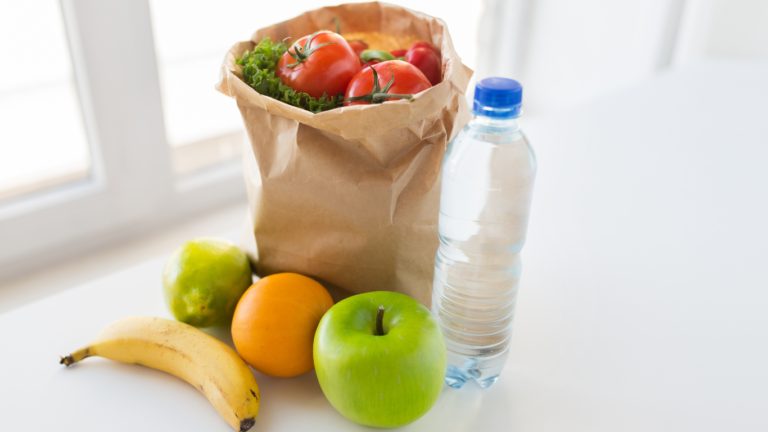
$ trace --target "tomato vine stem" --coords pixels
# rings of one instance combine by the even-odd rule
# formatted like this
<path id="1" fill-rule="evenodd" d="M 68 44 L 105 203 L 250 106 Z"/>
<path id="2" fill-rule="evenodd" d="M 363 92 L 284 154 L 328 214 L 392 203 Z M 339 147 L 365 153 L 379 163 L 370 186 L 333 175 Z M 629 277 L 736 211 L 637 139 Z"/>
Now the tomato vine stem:
<path id="1" fill-rule="evenodd" d="M 302 63 L 308 59 L 311 54 L 315 52 L 319 48 L 327 45 L 338 44 L 333 42 L 328 42 L 320 44 L 314 47 L 310 48 L 310 44 L 314 37 L 326 30 L 319 30 L 308 37 L 303 47 L 298 45 L 294 45 L 294 52 L 288 50 L 288 53 L 296 62 L 286 66 L 289 68 L 292 68 Z"/>
<path id="2" fill-rule="evenodd" d="M 394 82 L 395 78 L 394 74 L 392 72 L 391 67 L 389 67 L 391 78 L 384 88 L 380 88 L 379 83 L 378 74 L 375 68 L 366 62 L 366 65 L 372 70 L 373 76 L 373 88 L 371 93 L 361 96 L 349 97 L 343 101 L 346 102 L 363 101 L 371 103 L 382 103 L 390 98 L 405 99 L 409 100 L 413 98 L 413 94 L 389 94 L 387 92 Z"/>

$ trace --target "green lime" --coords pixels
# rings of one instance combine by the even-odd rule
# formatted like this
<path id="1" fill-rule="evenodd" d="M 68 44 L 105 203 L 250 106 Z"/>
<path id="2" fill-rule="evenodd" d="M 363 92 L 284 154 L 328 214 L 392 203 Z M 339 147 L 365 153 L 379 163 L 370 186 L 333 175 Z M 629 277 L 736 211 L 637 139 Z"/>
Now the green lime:
<path id="1" fill-rule="evenodd" d="M 165 266 L 163 273 L 163 286 L 166 303 L 170 311 L 179 321 L 198 327 L 226 326 L 230 324 L 238 301 L 252 283 L 252 273 L 248 257 L 233 244 L 225 240 L 207 237 L 194 239 L 180 246 L 171 256 Z"/>

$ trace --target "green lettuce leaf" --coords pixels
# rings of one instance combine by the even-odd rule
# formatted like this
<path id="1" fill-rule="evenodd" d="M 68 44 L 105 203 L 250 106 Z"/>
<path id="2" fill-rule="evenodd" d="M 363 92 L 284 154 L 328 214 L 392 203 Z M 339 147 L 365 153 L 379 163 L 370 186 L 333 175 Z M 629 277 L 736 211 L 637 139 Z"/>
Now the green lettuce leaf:
<path id="1" fill-rule="evenodd" d="M 278 61 L 287 50 L 286 44 L 282 42 L 273 43 L 267 36 L 256 46 L 252 52 L 246 51 L 241 58 L 236 59 L 237 64 L 243 66 L 242 75 L 244 82 L 261 94 L 300 108 L 316 113 L 336 108 L 342 105 L 344 95 L 340 94 L 332 97 L 324 93 L 320 98 L 314 98 L 303 92 L 297 92 L 292 88 L 283 84 L 281 78 L 275 77 L 275 72 Z"/>

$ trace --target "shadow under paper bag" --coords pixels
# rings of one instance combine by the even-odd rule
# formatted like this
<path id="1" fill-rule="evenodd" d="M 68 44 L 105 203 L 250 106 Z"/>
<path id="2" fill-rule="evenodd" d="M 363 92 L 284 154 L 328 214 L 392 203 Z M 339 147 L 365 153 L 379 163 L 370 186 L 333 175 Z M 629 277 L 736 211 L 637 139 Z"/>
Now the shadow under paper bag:
<path id="1" fill-rule="evenodd" d="M 335 301 L 352 294 L 383 290 L 404 293 L 430 308 L 434 259 L 438 244 L 437 230 L 442 159 L 448 143 L 469 120 L 470 114 L 464 94 L 473 71 L 463 64 L 455 51 L 445 23 L 441 20 L 397 6 L 375 2 L 322 8 L 257 31 L 251 41 L 236 43 L 224 59 L 217 90 L 236 99 L 251 143 L 244 153 L 244 172 L 249 202 L 249 219 L 242 245 L 253 262 L 259 277 L 281 272 L 295 272 L 315 278 L 328 287 Z M 333 17 L 338 17 L 343 34 L 377 32 L 406 40 L 424 40 L 442 49 L 443 81 L 412 99 L 375 105 L 346 107 L 315 114 L 259 94 L 242 81 L 235 60 L 266 36 L 278 41 L 290 36 L 295 39 L 322 29 L 333 29 Z"/>

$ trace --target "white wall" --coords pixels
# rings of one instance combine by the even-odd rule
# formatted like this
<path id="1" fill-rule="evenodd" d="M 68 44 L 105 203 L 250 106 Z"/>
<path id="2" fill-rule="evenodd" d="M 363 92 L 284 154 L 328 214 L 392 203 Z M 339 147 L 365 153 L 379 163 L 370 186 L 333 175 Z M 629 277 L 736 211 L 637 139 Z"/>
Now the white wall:
<path id="1" fill-rule="evenodd" d="M 720 0 L 715 3 L 714 12 L 716 19 L 711 22 L 712 27 L 707 42 L 705 56 L 712 57 L 732 57 L 768 60 L 768 0 Z"/>
<path id="2" fill-rule="evenodd" d="M 687 0 L 685 4 L 685 12 L 681 25 L 674 61 L 675 66 L 684 66 L 689 63 L 711 58 L 755 60 L 768 60 L 768 0 Z"/>
<path id="3" fill-rule="evenodd" d="M 583 0 L 576 2 L 564 0 L 539 0 L 534 3 L 528 49 L 520 73 L 526 84 L 527 109 L 532 113 L 569 107 L 645 79 L 667 62 L 666 56 L 668 51 L 665 39 L 674 23 L 668 22 L 671 8 L 678 2 L 667 0 L 647 0 L 640 2 L 632 2 L 609 0 Z"/>
<path id="4" fill-rule="evenodd" d="M 527 115 L 538 115 L 586 103 L 601 96 L 643 81 L 671 66 L 683 67 L 692 62 L 710 58 L 768 59 L 768 0 L 578 0 L 486 0 L 486 10 L 481 20 L 478 66 L 478 78 L 500 75 L 519 79 L 525 88 L 525 108 Z"/>

